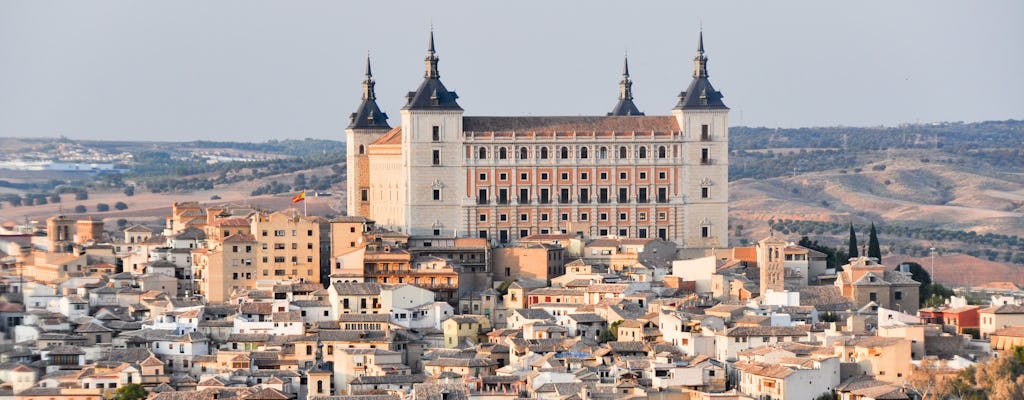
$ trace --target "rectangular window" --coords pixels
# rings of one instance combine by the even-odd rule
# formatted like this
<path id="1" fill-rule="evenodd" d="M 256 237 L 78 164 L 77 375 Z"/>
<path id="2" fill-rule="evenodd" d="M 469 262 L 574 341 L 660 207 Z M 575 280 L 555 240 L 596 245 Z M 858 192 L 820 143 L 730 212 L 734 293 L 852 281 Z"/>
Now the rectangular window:
<path id="1" fill-rule="evenodd" d="M 646 180 L 647 178 L 647 173 L 645 172 L 639 172 L 639 179 L 642 180 Z"/>
<path id="2" fill-rule="evenodd" d="M 581 203 L 589 203 L 589 188 L 580 188 L 579 199 L 577 200 Z"/>
<path id="3" fill-rule="evenodd" d="M 561 215 L 560 216 L 562 221 L 568 221 L 569 219 L 569 214 L 567 213 L 561 213 Z"/>
<path id="4" fill-rule="evenodd" d="M 647 188 L 646 188 L 640 187 L 642 188 L 638 188 L 637 201 L 639 203 L 646 203 L 649 201 L 648 198 L 648 192 Z"/>
<path id="5" fill-rule="evenodd" d="M 530 202 L 529 193 L 529 189 L 527 188 L 520 188 L 519 191 L 519 197 L 518 202 L 521 204 L 527 204 Z"/>
<path id="6" fill-rule="evenodd" d="M 608 219 L 608 214 L 603 212 L 599 214 L 599 220 L 602 221 L 607 221 Z"/>
<path id="7" fill-rule="evenodd" d="M 701 237 L 704 238 L 708 238 L 711 236 L 710 233 L 710 227 L 708 226 L 702 226 L 701 229 Z"/>
<path id="8" fill-rule="evenodd" d="M 709 141 L 710 139 L 710 132 L 709 125 L 705 124 L 704 123 L 701 127 L 701 134 L 700 139 L 703 141 Z"/>
<path id="9" fill-rule="evenodd" d="M 508 204 L 509 202 L 508 188 L 502 188 L 498 190 L 498 198 L 497 200 L 498 204 Z"/>
<path id="10" fill-rule="evenodd" d="M 519 217 L 519 220 L 522 221 L 528 221 L 528 214 L 526 213 L 521 213 Z"/>
<path id="11" fill-rule="evenodd" d="M 484 205 L 489 203 L 487 189 L 479 189 L 478 194 L 478 204 Z"/>
<path id="12" fill-rule="evenodd" d="M 599 192 L 598 202 L 603 204 L 604 203 L 608 203 L 609 201 L 609 192 L 608 188 L 601 188 L 600 187 Z"/>
<path id="13" fill-rule="evenodd" d="M 507 173 L 499 173 L 499 180 L 502 181 L 506 181 L 507 179 Z"/>
<path id="14" fill-rule="evenodd" d="M 710 153 L 710 152 L 709 148 L 702 148 L 701 151 L 701 164 L 711 164 Z"/>
<path id="15" fill-rule="evenodd" d="M 479 176 L 479 180 L 482 181 L 486 181 L 487 179 L 487 174 L 485 173 L 480 173 Z"/>
<path id="16" fill-rule="evenodd" d="M 606 180 L 608 179 L 608 175 L 607 172 L 601 172 L 599 176 L 601 180 Z"/>
<path id="17" fill-rule="evenodd" d="M 589 176 L 590 175 L 586 172 L 582 172 L 580 175 L 580 179 L 586 181 L 584 180 L 588 180 Z"/>
<path id="18" fill-rule="evenodd" d="M 658 190 L 658 195 L 657 202 L 660 203 L 667 203 L 668 201 L 668 189 L 664 187 L 659 187 Z"/>
<path id="19" fill-rule="evenodd" d="M 561 176 L 561 180 L 565 181 L 569 180 L 569 174 L 567 173 L 562 173 Z"/>
<path id="20" fill-rule="evenodd" d="M 559 202 L 563 204 L 566 204 L 570 202 L 570 198 L 569 189 L 567 188 L 564 188 L 560 189 L 560 195 Z"/>
<path id="21" fill-rule="evenodd" d="M 499 221 L 503 222 L 507 221 L 507 214 L 499 214 Z"/>
<path id="22" fill-rule="evenodd" d="M 524 181 L 528 180 L 528 173 L 521 173 L 520 175 L 520 179 Z"/>
<path id="23" fill-rule="evenodd" d="M 441 164 L 440 158 L 441 160 L 441 154 L 440 150 L 433 150 L 432 153 L 432 165 L 437 166 Z"/>
<path id="24" fill-rule="evenodd" d="M 638 235 L 636 235 L 640 238 L 646 238 L 648 237 L 646 228 L 642 228 L 638 229 Z"/>
<path id="25" fill-rule="evenodd" d="M 520 230 L 519 234 L 521 238 L 523 238 L 529 236 L 529 230 L 523 229 L 524 230 Z"/>
<path id="26" fill-rule="evenodd" d="M 628 188 L 619 188 L 618 193 L 618 202 L 621 203 L 627 203 L 629 202 L 628 193 Z"/>
<path id="27" fill-rule="evenodd" d="M 708 187 L 702 187 L 701 190 L 701 198 L 703 198 L 705 199 L 709 198 L 709 192 L 710 192 Z"/>
<path id="28" fill-rule="evenodd" d="M 546 181 L 549 180 L 549 174 L 545 172 L 540 174 L 540 178 L 542 181 Z"/>
<path id="29" fill-rule="evenodd" d="M 478 233 L 478 237 L 483 239 L 487 239 L 488 238 L 488 234 L 487 230 L 479 230 Z"/>
<path id="30" fill-rule="evenodd" d="M 361 189 L 360 192 L 360 197 L 362 202 L 368 202 L 369 200 L 369 190 L 367 189 Z M 265 231 L 264 232 L 264 236 L 266 236 Z"/>
<path id="31" fill-rule="evenodd" d="M 480 214 L 479 217 L 479 221 L 484 222 L 488 221 L 487 220 L 487 214 Z"/>
<path id="32" fill-rule="evenodd" d="M 433 189 L 432 192 L 432 196 L 433 200 L 438 201 L 436 200 L 441 200 L 441 190 L 439 189 Z"/>
<path id="33" fill-rule="evenodd" d="M 547 204 L 550 203 L 550 198 L 549 189 L 547 188 L 541 188 L 540 191 L 540 196 L 539 203 L 543 204 Z"/>
<path id="34" fill-rule="evenodd" d="M 548 221 L 549 219 L 549 214 L 545 213 L 540 214 L 542 222 L 543 221 Z"/>
<path id="35" fill-rule="evenodd" d="M 624 221 L 628 220 L 628 214 L 626 213 L 619 213 L 619 219 L 620 221 Z"/>
<path id="36" fill-rule="evenodd" d="M 589 219 L 589 214 L 587 213 L 580 213 L 579 217 L 580 221 L 588 221 Z"/>
<path id="37" fill-rule="evenodd" d="M 658 173 L 658 179 L 661 180 L 667 179 L 667 173 L 663 171 Z"/>
<path id="38" fill-rule="evenodd" d="M 440 141 L 440 133 L 439 126 L 432 126 L 432 140 L 436 142 L 436 141 Z"/>
<path id="39" fill-rule="evenodd" d="M 624 229 L 626 228 L 622 229 L 619 229 L 618 235 L 621 237 L 628 237 L 628 229 Z"/>

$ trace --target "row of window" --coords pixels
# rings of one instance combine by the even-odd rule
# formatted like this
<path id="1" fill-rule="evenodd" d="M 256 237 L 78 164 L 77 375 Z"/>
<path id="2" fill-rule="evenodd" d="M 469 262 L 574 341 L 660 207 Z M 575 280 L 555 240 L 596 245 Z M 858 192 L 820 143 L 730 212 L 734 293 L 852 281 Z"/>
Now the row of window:
<path id="1" fill-rule="evenodd" d="M 607 228 L 599 228 L 596 232 L 598 236 L 607 236 L 615 232 L 622 237 L 630 237 L 630 228 L 621 228 L 614 230 Z M 499 243 L 508 243 L 511 239 L 509 230 L 497 230 L 497 239 Z M 641 238 L 649 238 L 649 228 L 636 228 L 636 237 Z M 656 233 L 658 238 L 664 240 L 668 240 L 668 230 L 665 228 L 658 228 Z M 701 238 L 711 238 L 711 226 L 701 226 Z M 484 239 L 489 239 L 489 230 L 478 230 L 478 237 Z M 532 232 L 528 229 L 522 229 L 518 231 L 520 238 L 529 236 Z M 543 235 L 551 234 L 552 230 L 548 229 L 540 229 L 540 234 Z M 569 234 L 568 229 L 561 229 L 556 232 L 563 234 Z M 577 231 L 576 235 L 584 235 L 583 231 Z"/>
<path id="2" fill-rule="evenodd" d="M 670 150 L 668 146 L 659 146 L 649 151 L 647 146 L 638 146 L 634 153 L 626 146 L 620 146 L 617 150 L 617 159 L 628 159 L 631 153 L 637 158 L 646 160 L 649 156 L 661 159 L 668 158 Z M 515 155 L 509 147 L 498 147 L 494 152 L 493 157 L 500 160 L 511 159 L 514 155 L 516 159 L 529 159 L 531 154 L 528 147 L 519 147 Z M 557 155 L 559 159 L 569 159 L 574 151 L 568 146 L 557 147 Z M 551 159 L 554 152 L 547 147 L 541 147 L 535 152 L 538 159 Z M 597 159 L 608 159 L 610 154 L 615 153 L 606 146 L 597 147 L 596 154 Z M 489 147 L 479 146 L 476 152 L 476 160 L 486 160 L 489 156 Z M 591 157 L 591 147 L 579 147 L 576 153 L 579 159 L 587 159 Z M 678 146 L 673 145 L 671 149 L 672 158 L 678 156 Z"/>
<path id="3" fill-rule="evenodd" d="M 648 221 L 648 216 L 647 212 L 637 212 L 637 221 Z M 590 221 L 590 214 L 582 211 L 579 215 L 579 221 Z M 598 215 L 598 221 L 609 221 L 609 214 L 601 211 Z M 663 221 L 667 220 L 667 212 L 657 212 L 657 221 Z M 519 213 L 519 221 L 524 222 L 529 222 L 529 213 Z M 618 221 L 628 221 L 628 213 L 621 211 L 618 215 Z M 539 220 L 545 222 L 550 220 L 550 214 L 546 213 L 539 213 Z M 498 215 L 498 222 L 506 222 L 509 220 L 507 213 L 502 213 Z M 479 222 L 487 222 L 489 214 L 483 213 L 478 216 Z M 560 221 L 569 221 L 569 213 L 560 213 Z"/>
<path id="4" fill-rule="evenodd" d="M 700 162 L 706 165 L 712 164 L 709 148 L 702 148 Z M 441 150 L 435 148 L 432 152 L 432 165 L 437 166 L 442 165 L 441 160 Z M 484 147 L 479 147 L 477 154 L 477 159 L 486 160 L 488 150 Z M 662 159 L 667 158 L 667 150 L 665 146 L 660 146 L 657 151 L 657 158 Z M 508 150 L 503 147 L 498 150 L 498 159 L 508 159 Z M 560 151 L 560 159 L 569 159 L 569 151 L 568 147 L 562 147 Z M 646 147 L 641 147 L 637 154 L 637 158 L 644 159 L 648 158 Z M 580 159 L 585 159 L 589 158 L 589 152 L 586 147 L 580 148 Z M 540 153 L 540 158 L 545 159 L 549 158 L 547 148 L 543 146 Z M 520 156 L 529 156 L 525 147 L 520 149 Z M 628 158 L 623 155 L 625 147 L 621 147 L 619 159 Z M 677 156 L 677 152 L 674 145 L 673 150 L 673 157 Z M 599 155 L 598 159 L 606 159 L 607 157 Z M 529 157 L 521 157 L 518 159 L 526 159 Z"/>
<path id="5" fill-rule="evenodd" d="M 543 182 L 551 180 L 549 172 L 539 172 L 539 180 Z M 581 171 L 579 174 L 579 180 L 590 180 L 590 175 L 589 171 Z M 508 173 L 502 172 L 497 174 L 499 181 L 507 181 L 509 177 Z M 528 181 L 530 177 L 529 172 L 520 172 L 519 176 L 521 181 Z M 560 179 L 567 182 L 570 178 L 570 172 L 560 172 Z M 649 174 L 645 171 L 639 171 L 638 176 L 639 180 L 646 180 Z M 658 171 L 658 179 L 661 180 L 667 179 L 667 171 Z M 609 176 L 608 172 L 600 172 L 598 175 L 600 180 L 608 180 Z M 628 180 L 628 172 L 619 172 L 619 180 Z M 481 172 L 478 176 L 480 181 L 486 181 L 488 176 L 486 172 Z"/>
<path id="6" fill-rule="evenodd" d="M 595 202 L 603 204 L 612 203 L 628 203 L 633 200 L 639 203 L 648 203 L 652 201 L 659 203 L 667 203 L 669 199 L 668 187 L 656 187 L 655 197 L 652 199 L 646 187 L 638 187 L 632 197 L 629 188 L 618 188 L 617 194 L 610 188 L 598 188 L 596 194 L 591 192 L 591 188 L 587 187 L 578 188 L 578 192 L 572 193 L 572 188 L 560 188 L 557 193 L 557 197 L 553 197 L 551 188 L 540 188 L 537 198 L 530 197 L 530 188 L 519 187 L 517 201 L 521 204 L 527 204 L 533 201 L 543 204 L 548 204 L 555 202 L 562 204 L 568 204 L 574 201 L 578 203 L 588 203 Z M 497 188 L 494 199 L 497 204 L 510 204 L 512 188 Z M 490 204 L 492 190 L 488 188 L 478 188 L 477 204 L 484 205 Z M 707 198 L 710 194 L 710 189 L 705 186 L 702 190 L 702 198 Z M 434 200 L 440 200 L 440 189 L 434 189 Z M 575 194 L 575 199 L 571 196 Z"/>
<path id="7" fill-rule="evenodd" d="M 287 236 L 287 230 L 273 230 L 273 236 L 278 237 L 282 237 Z M 261 236 L 267 237 L 270 232 L 267 230 L 262 230 Z M 291 236 L 298 236 L 298 230 L 291 230 Z M 313 230 L 307 230 L 307 236 L 313 237 Z"/>

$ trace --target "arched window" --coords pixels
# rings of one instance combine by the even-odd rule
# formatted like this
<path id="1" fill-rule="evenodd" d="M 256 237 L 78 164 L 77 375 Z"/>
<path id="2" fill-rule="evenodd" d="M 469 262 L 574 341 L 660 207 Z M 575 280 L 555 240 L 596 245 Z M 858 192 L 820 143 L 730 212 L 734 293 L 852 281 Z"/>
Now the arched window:
<path id="1" fill-rule="evenodd" d="M 647 151 L 646 147 L 642 146 L 639 149 L 639 158 L 643 159 L 647 158 Z"/>
<path id="2" fill-rule="evenodd" d="M 519 151 L 519 158 L 522 159 L 527 159 L 528 157 L 528 151 L 526 147 L 521 147 Z"/>
<path id="3" fill-rule="evenodd" d="M 607 148 L 602 146 L 599 150 L 599 158 L 602 159 L 607 159 L 608 155 L 608 153 Z"/>
<path id="4" fill-rule="evenodd" d="M 548 159 L 549 155 L 549 151 L 547 147 L 542 147 L 540 151 L 540 158 L 543 159 Z"/>
<path id="5" fill-rule="evenodd" d="M 478 158 L 482 160 L 488 159 L 487 158 L 487 149 L 484 147 L 480 147 L 478 150 Z"/>
<path id="6" fill-rule="evenodd" d="M 589 151 L 587 147 L 582 147 L 580 150 L 580 157 L 581 159 L 585 159 L 588 158 L 589 154 Z"/>
<path id="7" fill-rule="evenodd" d="M 619 149 L 619 153 L 618 158 L 623 159 L 624 159 L 628 158 L 628 154 L 627 149 L 625 146 L 621 146 Z"/>
<path id="8" fill-rule="evenodd" d="M 358 154 L 365 154 L 365 150 L 364 145 L 359 145 L 358 150 Z"/>
<path id="9" fill-rule="evenodd" d="M 502 148 L 499 148 L 498 158 L 501 159 L 507 159 L 507 149 L 504 147 L 500 147 Z"/>
<path id="10" fill-rule="evenodd" d="M 666 158 L 666 147 L 664 146 L 660 146 L 658 149 L 658 158 Z"/>
<path id="11" fill-rule="evenodd" d="M 562 146 L 560 150 L 560 158 L 563 159 L 567 159 L 569 156 L 569 152 L 568 147 L 566 147 Z"/>

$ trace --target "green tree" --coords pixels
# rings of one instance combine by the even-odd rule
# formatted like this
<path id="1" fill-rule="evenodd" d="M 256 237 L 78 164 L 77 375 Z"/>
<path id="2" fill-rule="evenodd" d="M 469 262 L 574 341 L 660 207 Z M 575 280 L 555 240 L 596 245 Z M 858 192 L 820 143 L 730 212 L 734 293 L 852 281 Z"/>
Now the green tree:
<path id="1" fill-rule="evenodd" d="M 75 200 L 87 200 L 88 198 L 88 193 L 87 191 L 83 189 L 75 193 Z"/>
<path id="2" fill-rule="evenodd" d="M 118 210 L 126 210 L 128 207 L 126 203 L 119 201 L 115 203 L 114 208 Z"/>
<path id="3" fill-rule="evenodd" d="M 921 307 L 934 307 L 944 304 L 946 300 L 955 294 L 954 291 L 939 284 L 932 283 L 934 284 L 922 285 L 919 294 L 921 303 Z"/>
<path id="4" fill-rule="evenodd" d="M 123 191 L 125 195 L 129 197 L 133 196 L 135 191 L 135 187 L 133 186 L 126 186 Z"/>
<path id="5" fill-rule="evenodd" d="M 625 321 L 619 320 L 610 324 L 609 328 L 602 331 L 601 332 L 598 339 L 600 343 L 603 343 L 611 341 L 618 341 L 617 333 L 619 325 Z"/>
<path id="6" fill-rule="evenodd" d="M 140 384 L 130 383 L 116 389 L 112 398 L 114 400 L 139 400 L 147 398 L 147 391 Z"/>
<path id="7" fill-rule="evenodd" d="M 880 265 L 881 263 L 881 251 L 876 229 L 874 224 L 872 221 L 870 228 L 869 240 L 868 245 L 868 257 L 875 258 Z"/>
<path id="8" fill-rule="evenodd" d="M 848 255 L 850 258 L 854 258 L 859 257 L 858 245 L 855 231 L 851 221 L 849 225 L 849 236 Z"/>
<path id="9" fill-rule="evenodd" d="M 83 213 L 87 212 L 87 210 L 85 206 L 83 205 L 76 205 L 74 208 L 74 212 L 77 213 Z"/>
<path id="10" fill-rule="evenodd" d="M 110 206 L 108 204 L 104 203 L 98 203 L 96 206 L 96 210 L 99 212 L 106 212 L 110 210 Z"/>

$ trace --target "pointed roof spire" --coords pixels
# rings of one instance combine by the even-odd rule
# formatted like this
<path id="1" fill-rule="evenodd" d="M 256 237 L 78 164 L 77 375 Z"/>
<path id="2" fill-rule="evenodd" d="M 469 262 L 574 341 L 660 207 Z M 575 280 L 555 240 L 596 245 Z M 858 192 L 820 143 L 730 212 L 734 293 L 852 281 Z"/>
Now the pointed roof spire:
<path id="1" fill-rule="evenodd" d="M 376 99 L 374 87 L 376 86 L 372 74 L 371 62 L 368 51 L 367 55 L 365 69 L 365 78 L 362 84 L 363 91 L 362 96 L 362 101 L 355 113 L 351 113 L 349 129 L 391 129 L 387 122 L 387 114 L 381 111 L 375 101 Z"/>
<path id="2" fill-rule="evenodd" d="M 709 77 L 707 69 L 707 58 L 704 54 L 703 34 L 701 29 L 701 31 L 699 34 L 699 39 L 698 43 L 697 54 L 694 59 L 695 65 L 694 78 L 705 78 Z"/>
<path id="3" fill-rule="evenodd" d="M 374 89 L 375 83 L 372 76 L 371 61 L 368 53 L 366 61 L 365 74 L 365 79 L 363 82 L 363 100 L 375 100 L 375 93 Z"/>
<path id="4" fill-rule="evenodd" d="M 623 77 L 619 84 L 620 88 L 619 101 L 610 113 L 609 111 L 608 116 L 622 116 L 635 115 L 637 116 L 644 115 L 636 106 L 633 102 L 632 87 L 632 82 L 630 78 L 628 63 L 628 55 L 624 56 L 623 73 Z"/>
<path id="5" fill-rule="evenodd" d="M 431 28 L 428 49 L 428 54 L 425 59 L 426 65 L 426 69 L 425 78 L 431 79 L 435 79 L 439 78 L 438 65 L 439 60 L 435 53 L 435 47 L 433 30 Z"/>
<path id="6" fill-rule="evenodd" d="M 441 82 L 438 67 L 438 63 L 439 59 L 436 55 L 436 51 L 433 28 L 431 28 L 428 45 L 428 53 L 424 60 L 426 65 L 425 79 L 418 89 L 413 92 L 409 92 L 407 96 L 407 105 L 402 109 L 442 109 L 461 110 L 461 107 L 457 104 L 456 100 L 459 96 L 453 91 L 447 90 Z"/>
<path id="7" fill-rule="evenodd" d="M 705 55 L 703 39 L 703 30 L 699 32 L 697 51 L 694 60 L 694 66 L 693 79 L 686 91 L 680 93 L 679 98 L 680 99 L 675 109 L 728 109 L 721 100 L 724 96 L 711 85 L 707 68 L 707 63 L 708 59 Z"/>

